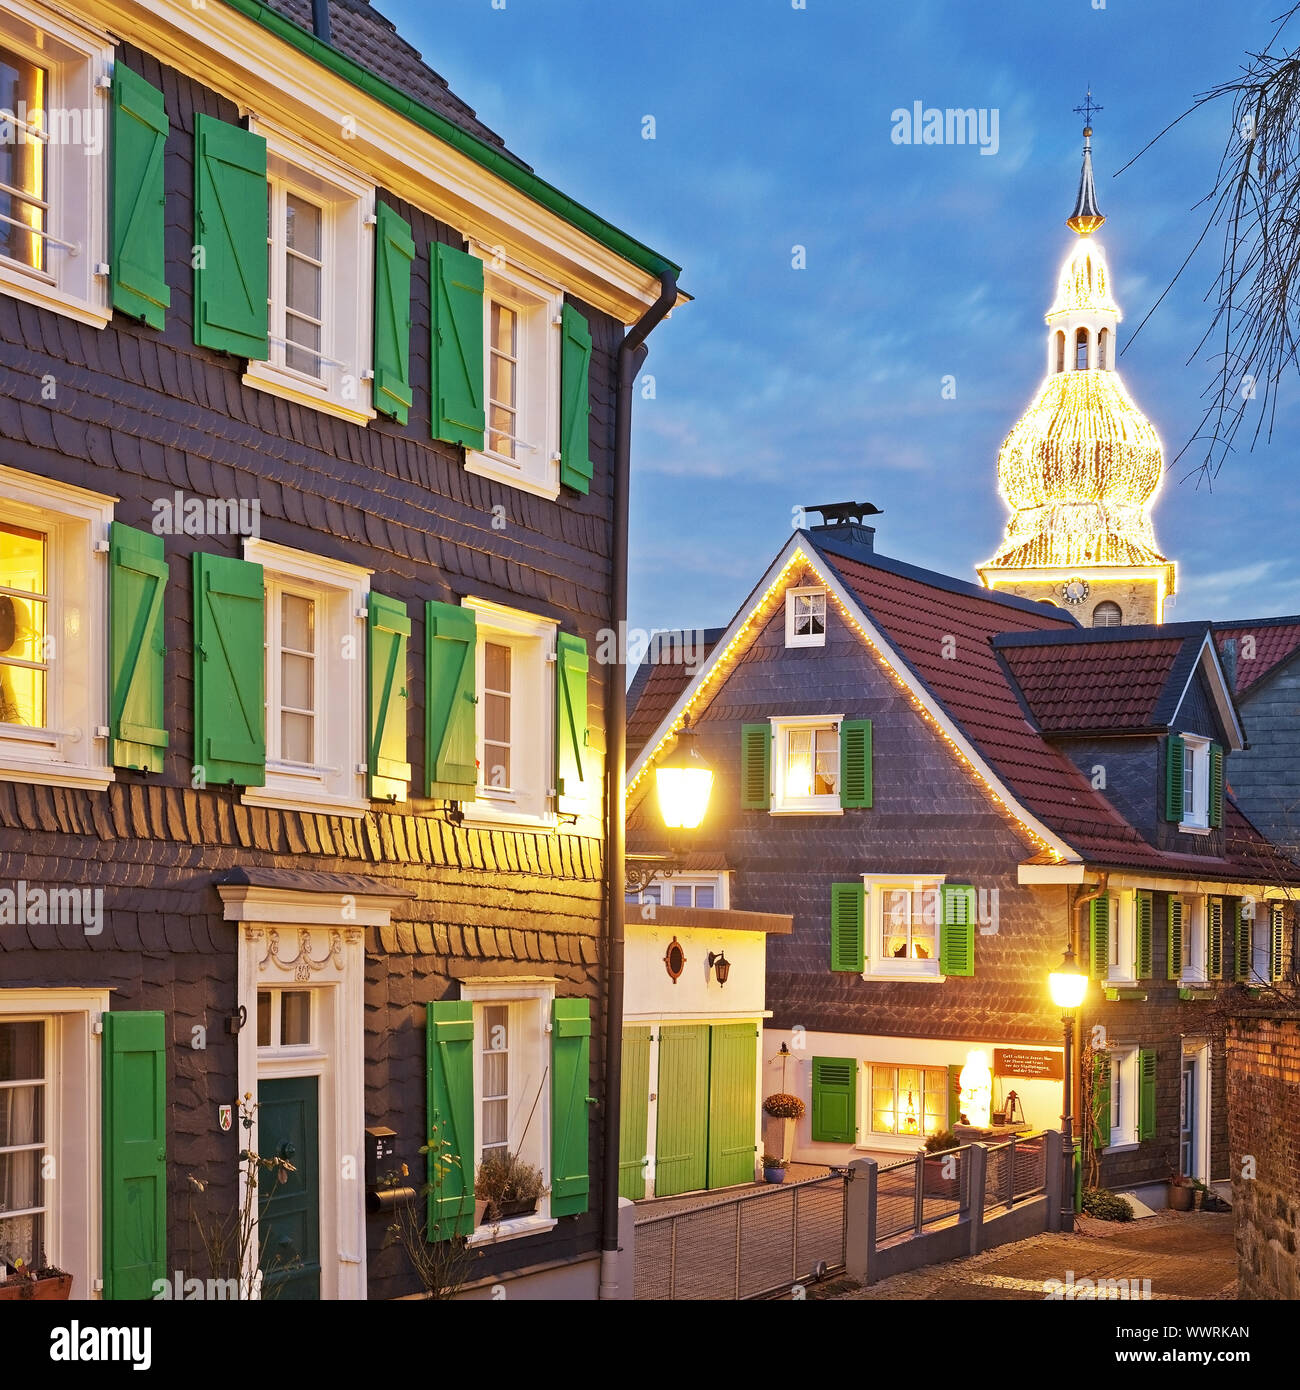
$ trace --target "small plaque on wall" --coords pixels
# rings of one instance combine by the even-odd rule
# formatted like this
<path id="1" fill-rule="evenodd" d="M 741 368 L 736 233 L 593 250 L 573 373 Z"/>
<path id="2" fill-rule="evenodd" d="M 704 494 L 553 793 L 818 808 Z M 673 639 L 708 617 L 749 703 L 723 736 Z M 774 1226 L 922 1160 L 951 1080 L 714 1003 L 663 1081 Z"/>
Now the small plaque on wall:
<path id="1" fill-rule="evenodd" d="M 995 1048 L 993 1072 L 1000 1077 L 1057 1080 L 1063 1080 L 1063 1058 L 1060 1052 L 1002 1048 Z"/>

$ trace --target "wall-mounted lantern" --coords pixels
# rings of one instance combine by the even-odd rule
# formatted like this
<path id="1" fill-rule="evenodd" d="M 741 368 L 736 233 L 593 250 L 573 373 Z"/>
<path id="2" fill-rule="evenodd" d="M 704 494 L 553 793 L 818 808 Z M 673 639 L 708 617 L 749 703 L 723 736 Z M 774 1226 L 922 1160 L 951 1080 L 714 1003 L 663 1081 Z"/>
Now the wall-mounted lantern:
<path id="1" fill-rule="evenodd" d="M 708 956 L 708 965 L 713 969 L 719 985 L 725 985 L 729 977 L 730 969 L 730 963 L 726 960 L 724 951 L 716 953 L 710 952 Z"/>

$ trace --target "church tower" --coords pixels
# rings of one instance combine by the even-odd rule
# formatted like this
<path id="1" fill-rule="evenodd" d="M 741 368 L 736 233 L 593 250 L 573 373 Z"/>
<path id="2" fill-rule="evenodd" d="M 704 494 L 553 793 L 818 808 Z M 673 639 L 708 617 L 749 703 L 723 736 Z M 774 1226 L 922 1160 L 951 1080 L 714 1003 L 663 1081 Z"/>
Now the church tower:
<path id="1" fill-rule="evenodd" d="M 1135 405 L 1116 369 L 1119 308 L 1113 295 L 1104 251 L 1095 234 L 1105 221 L 1095 199 L 1090 124 L 1085 124 L 1082 169 L 1075 207 L 1066 224 L 1077 237 L 1060 273 L 1055 297 L 1047 314 L 1046 377 L 1030 405 L 1005 439 L 998 457 L 999 492 L 1013 511 L 1001 547 L 977 570 L 985 586 L 1065 607 L 1087 626 L 1160 623 L 1175 585 L 1175 565 L 1159 553 L 1149 513 L 1164 476 L 1162 445 L 1155 428 Z M 1090 96 L 1081 111 L 1088 122 L 1094 109 Z"/>

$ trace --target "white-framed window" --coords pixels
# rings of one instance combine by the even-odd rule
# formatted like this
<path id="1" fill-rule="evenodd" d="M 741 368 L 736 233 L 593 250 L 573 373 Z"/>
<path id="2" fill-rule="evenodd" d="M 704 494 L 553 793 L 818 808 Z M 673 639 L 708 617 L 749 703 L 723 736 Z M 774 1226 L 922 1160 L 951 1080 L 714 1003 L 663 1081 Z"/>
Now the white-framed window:
<path id="1" fill-rule="evenodd" d="M 95 271 L 108 260 L 106 187 L 109 98 L 95 83 L 110 71 L 114 48 L 108 37 L 72 21 L 66 13 L 21 0 L 0 13 L 0 215 L 0 291 L 101 328 L 110 320 L 107 277 Z"/>
<path id="2" fill-rule="evenodd" d="M 366 630 L 364 615 L 371 571 L 249 537 L 244 542 L 244 558 L 264 565 L 267 764 L 265 786 L 246 788 L 243 799 L 248 803 L 321 809 L 358 814 L 368 809 L 364 783 Z"/>
<path id="3" fill-rule="evenodd" d="M 1208 828 L 1210 741 L 1206 738 L 1184 734 L 1183 739 L 1183 808 L 1180 829 L 1200 830 Z"/>
<path id="4" fill-rule="evenodd" d="M 948 1072 L 946 1067 L 901 1066 L 869 1063 L 863 1069 L 868 1091 L 866 1105 L 872 1133 L 921 1139 L 947 1129 L 948 1103 Z"/>
<path id="5" fill-rule="evenodd" d="M 865 877 L 866 936 L 865 975 L 879 978 L 940 979 L 941 911 L 941 888 L 943 876 L 869 876 Z"/>
<path id="6" fill-rule="evenodd" d="M 486 429 L 482 451 L 467 451 L 466 468 L 551 499 L 559 495 L 559 431 L 562 289 L 531 274 L 483 246 L 484 261 L 483 332 Z"/>
<path id="7" fill-rule="evenodd" d="M 1108 981 L 1116 983 L 1134 982 L 1137 977 L 1136 920 L 1136 890 L 1128 889 L 1109 894 L 1108 944 L 1109 956 Z"/>
<path id="8" fill-rule="evenodd" d="M 1107 1054 L 1110 1062 L 1110 1148 L 1132 1145 L 1138 1143 L 1138 1100 L 1139 1094 L 1138 1049 L 1134 1047 L 1112 1048 Z"/>
<path id="9" fill-rule="evenodd" d="M 473 1004 L 474 1039 L 475 1173 L 486 1155 L 511 1153 L 541 1172 L 545 1188 L 551 1184 L 551 1124 L 550 1023 L 554 998 L 553 979 L 507 979 L 462 981 L 461 996 Z M 556 1223 L 549 1213 L 549 1192 L 539 1199 L 536 1212 L 479 1227 L 469 1238 L 472 1245 L 551 1229 Z"/>
<path id="10" fill-rule="evenodd" d="M 314 1049 L 319 1046 L 318 1027 L 315 1021 L 316 1006 L 314 990 L 299 988 L 266 988 L 257 991 L 257 1045 L 259 1049 L 269 1049 L 279 1052 L 296 1049 Z"/>
<path id="11" fill-rule="evenodd" d="M 106 550 L 114 499 L 0 466 L 0 496 L 4 518 L 0 525 L 0 779 L 103 789 L 114 777 L 107 764 L 106 646 L 107 566 L 99 548 Z"/>
<path id="12" fill-rule="evenodd" d="M 41 1258 L 73 1274 L 72 1298 L 87 1299 L 100 1272 L 100 1060 L 92 1031 L 109 1003 L 107 990 L 33 990 L 0 988 L 0 1262 L 10 1267 L 19 1259 L 27 1263 Z"/>
<path id="13" fill-rule="evenodd" d="M 1181 895 L 1176 899 L 1182 906 L 1182 960 L 1181 981 L 1188 983 L 1205 982 L 1208 978 L 1207 936 L 1206 931 L 1206 898 L 1202 895 Z"/>
<path id="14" fill-rule="evenodd" d="M 372 418 L 370 372 L 373 332 L 374 187 L 322 153 L 254 120 L 250 126 L 268 140 L 268 253 L 269 359 L 248 362 L 245 383 L 360 423 Z"/>
<path id="15" fill-rule="evenodd" d="M 724 908 L 729 906 L 727 872 L 708 874 L 674 875 L 669 878 L 649 884 L 641 893 L 626 895 L 626 902 L 701 909 Z"/>
<path id="16" fill-rule="evenodd" d="M 1271 976 L 1270 964 L 1271 946 L 1271 907 L 1265 900 L 1243 899 L 1241 906 L 1243 927 L 1249 933 L 1250 947 L 1250 983 L 1270 981 Z"/>
<path id="17" fill-rule="evenodd" d="M 474 803 L 465 809 L 470 820 L 549 826 L 554 824 L 555 694 L 556 622 L 483 601 L 467 599 L 465 604 L 475 610 L 477 626 L 476 665 L 476 723 L 478 782 Z"/>
<path id="18" fill-rule="evenodd" d="M 826 636 L 826 611 L 827 597 L 825 589 L 811 587 L 786 590 L 786 637 L 785 644 L 788 648 L 824 646 Z"/>
<path id="19" fill-rule="evenodd" d="M 773 793 L 771 810 L 773 814 L 807 813 L 840 814 L 840 715 L 772 718 L 772 757 Z"/>

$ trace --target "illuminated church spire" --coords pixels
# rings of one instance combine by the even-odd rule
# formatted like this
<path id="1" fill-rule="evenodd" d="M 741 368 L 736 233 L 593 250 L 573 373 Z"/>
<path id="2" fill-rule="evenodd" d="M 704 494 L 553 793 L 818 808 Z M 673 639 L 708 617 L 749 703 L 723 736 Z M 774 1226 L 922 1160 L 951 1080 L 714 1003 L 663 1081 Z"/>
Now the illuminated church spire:
<path id="1" fill-rule="evenodd" d="M 1004 441 L 998 460 L 999 490 L 1012 510 L 1003 544 L 979 572 L 986 586 L 1069 607 L 1082 621 L 1096 624 L 1160 622 L 1166 597 L 1173 592 L 1174 567 L 1158 550 L 1149 513 L 1163 476 L 1162 445 L 1156 430 L 1134 403 L 1116 369 L 1118 326 L 1123 316 L 1113 295 L 1104 250 L 1093 234 L 1106 220 L 1098 207 L 1092 165 L 1091 114 L 1099 109 L 1089 95 L 1079 113 L 1085 116 L 1083 159 L 1075 208 L 1066 223 L 1078 237 L 1059 274 L 1055 296 L 1047 313 L 1047 375 L 1033 401 Z"/>

